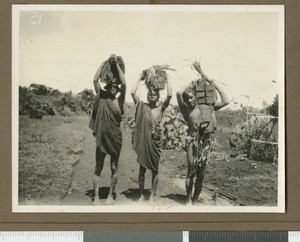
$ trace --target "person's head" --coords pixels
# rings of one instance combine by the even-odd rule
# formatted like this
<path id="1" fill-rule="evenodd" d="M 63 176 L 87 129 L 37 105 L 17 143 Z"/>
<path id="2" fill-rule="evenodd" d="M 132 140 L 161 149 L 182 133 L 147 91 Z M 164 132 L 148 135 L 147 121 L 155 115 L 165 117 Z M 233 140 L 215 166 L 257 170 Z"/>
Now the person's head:
<path id="1" fill-rule="evenodd" d="M 189 88 L 190 89 L 185 90 L 182 95 L 183 100 L 188 107 L 193 108 L 196 106 L 196 98 L 193 90 Z"/>
<path id="2" fill-rule="evenodd" d="M 147 98 L 148 102 L 151 103 L 155 103 L 159 100 L 160 94 L 159 95 L 159 90 L 152 88 L 151 87 L 148 91 Z"/>
<path id="3" fill-rule="evenodd" d="M 112 54 L 109 58 L 109 63 L 111 64 L 115 64 L 117 60 L 117 56 L 114 54 Z"/>
<path id="4" fill-rule="evenodd" d="M 120 89 L 119 88 L 117 84 L 113 83 L 109 83 L 103 88 L 113 97 L 115 97 Z"/>
<path id="5" fill-rule="evenodd" d="M 109 57 L 109 61 L 110 69 L 115 76 L 117 73 L 118 73 L 116 63 L 117 65 L 117 56 L 114 54 L 113 54 Z"/>

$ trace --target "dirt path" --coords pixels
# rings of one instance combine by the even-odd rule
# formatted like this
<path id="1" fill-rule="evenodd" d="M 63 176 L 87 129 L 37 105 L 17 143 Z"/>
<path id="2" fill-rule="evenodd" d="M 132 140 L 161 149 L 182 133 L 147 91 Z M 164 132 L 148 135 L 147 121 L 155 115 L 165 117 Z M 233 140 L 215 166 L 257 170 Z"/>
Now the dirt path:
<path id="1" fill-rule="evenodd" d="M 79 161 L 74 165 L 73 172 L 72 181 L 66 195 L 61 201 L 61 205 L 92 205 L 94 194 L 92 181 L 95 163 L 95 141 L 90 129 L 82 129 L 84 140 L 80 143 L 83 153 L 80 157 Z M 123 135 L 123 145 L 119 162 L 118 182 L 116 188 L 116 199 L 114 205 L 134 205 L 134 203 L 139 197 L 138 182 L 137 184 L 138 174 L 138 164 L 136 161 L 136 155 L 131 147 L 130 134 L 124 130 Z M 185 185 L 185 180 L 181 177 L 172 176 L 178 167 L 178 160 L 174 162 L 174 158 L 179 156 L 174 155 L 174 151 L 163 151 L 162 155 L 163 160 L 160 164 L 159 179 L 156 201 L 156 206 L 177 206 L 184 205 L 186 200 Z M 201 194 L 200 202 L 196 205 L 227 206 L 233 205 L 233 201 L 219 196 L 215 201 L 212 198 L 212 192 L 204 189 Z M 109 156 L 107 155 L 101 177 L 100 196 L 101 201 L 104 202 L 108 194 L 110 183 L 110 163 Z M 148 195 L 150 194 L 149 190 L 151 186 L 151 173 L 147 170 L 145 185 Z M 82 120 L 84 126 L 88 123 L 88 118 Z M 180 163 L 185 164 L 185 160 L 179 160 Z"/>

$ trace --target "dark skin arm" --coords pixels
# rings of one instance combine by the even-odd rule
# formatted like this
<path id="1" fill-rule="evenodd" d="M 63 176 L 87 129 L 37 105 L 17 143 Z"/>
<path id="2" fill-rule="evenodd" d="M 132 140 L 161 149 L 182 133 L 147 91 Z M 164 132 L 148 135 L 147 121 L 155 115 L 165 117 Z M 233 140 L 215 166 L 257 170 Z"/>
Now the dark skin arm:
<path id="1" fill-rule="evenodd" d="M 176 95 L 177 100 L 180 111 L 183 115 L 186 113 L 186 110 L 185 110 L 187 107 L 184 103 L 182 96 L 182 93 L 181 92 L 177 92 Z"/>
<path id="2" fill-rule="evenodd" d="M 116 64 L 120 79 L 121 84 L 120 91 L 119 102 L 124 103 L 125 99 L 126 91 L 126 82 L 124 74 L 122 70 L 118 64 Z"/>
<path id="3" fill-rule="evenodd" d="M 135 104 L 139 101 L 139 98 L 136 94 L 139 84 L 142 80 L 143 79 L 138 79 L 134 84 L 131 90 L 131 92 L 130 92 L 132 97 Z"/>
<path id="4" fill-rule="evenodd" d="M 100 77 L 100 73 L 103 65 L 103 63 L 97 70 L 94 77 L 93 81 L 94 85 L 94 88 L 97 95 L 99 93 L 100 95 L 101 86 L 99 81 Z"/>
<path id="5" fill-rule="evenodd" d="M 194 84 L 193 80 L 192 82 L 191 82 L 183 87 L 181 90 L 176 93 L 177 100 L 180 111 L 184 116 L 187 114 L 190 108 L 186 105 L 183 99 L 182 95 L 185 90 L 192 87 Z"/>
<path id="6" fill-rule="evenodd" d="M 219 94 L 221 98 L 221 101 L 220 102 L 216 102 L 214 108 L 214 110 L 218 110 L 228 105 L 229 104 L 229 100 L 227 96 L 223 91 L 217 83 L 212 80 L 212 82 L 215 86 L 215 87 Z"/>
<path id="7" fill-rule="evenodd" d="M 167 88 L 167 96 L 163 102 L 162 109 L 163 112 L 169 105 L 170 101 L 172 97 L 172 87 L 170 83 L 169 79 L 166 80 Z"/>

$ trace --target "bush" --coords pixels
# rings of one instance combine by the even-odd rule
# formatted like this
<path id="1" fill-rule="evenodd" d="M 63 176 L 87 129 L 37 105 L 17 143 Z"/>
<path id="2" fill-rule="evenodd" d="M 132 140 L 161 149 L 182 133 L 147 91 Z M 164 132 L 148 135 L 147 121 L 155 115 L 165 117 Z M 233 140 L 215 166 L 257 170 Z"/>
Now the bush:
<path id="1" fill-rule="evenodd" d="M 277 117 L 278 117 L 278 106 L 279 98 L 278 94 L 277 94 L 274 99 L 273 103 L 266 108 L 267 112 L 271 115 Z"/>
<path id="2" fill-rule="evenodd" d="M 37 84 L 34 83 L 29 86 L 29 90 L 33 92 L 32 93 L 36 94 L 37 95 L 47 95 L 48 93 L 48 89 L 45 85 Z"/>
<path id="3" fill-rule="evenodd" d="M 278 145 L 275 143 L 278 143 L 278 122 L 277 118 L 260 118 L 254 115 L 253 117 L 248 120 L 248 123 L 244 123 L 244 125 L 235 127 L 235 131 L 231 135 L 229 139 L 229 143 L 233 151 L 235 151 L 237 155 L 247 155 L 248 158 L 256 160 L 268 162 L 272 162 L 277 161 L 278 157 Z M 271 110 L 272 115 L 276 114 L 276 105 L 278 108 L 278 103 L 276 104 L 276 97 L 274 103 L 267 108 L 267 110 Z"/>
<path id="4" fill-rule="evenodd" d="M 42 118 L 43 115 L 58 115 L 69 116 L 83 114 L 83 113 L 90 114 L 93 100 L 95 95 L 92 90 L 85 89 L 75 97 L 71 91 L 63 93 L 57 90 L 58 89 L 53 89 L 44 85 L 35 84 L 31 84 L 29 88 L 25 87 L 19 86 L 19 115 L 28 115 L 32 118 Z"/>
<path id="5" fill-rule="evenodd" d="M 163 117 L 162 122 L 162 145 L 163 149 L 171 150 L 170 149 L 180 150 L 184 148 L 187 134 L 188 128 L 179 111 L 178 107 L 171 107 L 170 111 L 166 111 Z"/>

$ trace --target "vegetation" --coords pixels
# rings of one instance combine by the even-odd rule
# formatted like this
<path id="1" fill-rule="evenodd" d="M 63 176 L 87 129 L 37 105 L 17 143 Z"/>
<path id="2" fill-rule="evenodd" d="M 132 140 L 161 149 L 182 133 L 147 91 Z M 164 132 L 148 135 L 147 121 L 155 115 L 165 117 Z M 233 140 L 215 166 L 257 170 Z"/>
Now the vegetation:
<path id="1" fill-rule="evenodd" d="M 19 87 L 19 182 L 19 203 L 28 205 L 37 204 L 49 205 L 66 203 L 72 200 L 73 204 L 85 203 L 90 205 L 90 199 L 88 191 L 92 186 L 90 172 L 94 166 L 94 137 L 88 126 L 88 114 L 91 109 L 94 98 L 94 91 L 86 89 L 76 95 L 71 92 L 62 92 L 43 86 L 36 85 L 29 87 Z M 254 116 L 247 122 L 247 109 L 242 107 L 238 110 L 223 109 L 216 112 L 218 126 L 215 138 L 219 146 L 211 154 L 211 158 L 207 167 L 204 188 L 214 190 L 220 200 L 221 191 L 236 197 L 241 205 L 277 205 L 277 165 L 270 164 L 277 161 L 277 145 L 268 142 L 278 143 L 278 130 L 277 119 L 262 119 Z M 185 202 L 184 179 L 187 171 L 186 160 L 186 154 L 182 150 L 185 145 L 187 127 L 177 106 L 170 105 L 165 112 L 161 123 L 163 148 L 160 168 L 165 180 L 162 194 L 169 194 L 173 191 L 172 197 L 180 202 L 181 197 Z M 135 155 L 131 148 L 131 133 L 135 126 L 135 105 L 126 103 L 124 107 L 125 111 L 122 124 L 123 136 L 123 151 L 122 158 L 126 163 L 121 177 L 127 177 L 132 179 L 133 174 L 138 174 L 136 168 Z M 276 108 L 278 113 L 278 97 L 273 100 L 275 102 L 261 110 L 254 109 L 248 107 L 248 111 L 269 114 L 276 116 Z M 118 191 L 132 190 L 132 183 L 120 182 Z M 182 186 L 181 191 L 174 182 L 182 179 Z M 110 178 L 110 169 L 103 169 L 107 172 L 106 176 Z M 255 142 L 250 140 L 262 140 L 267 142 Z M 119 198 L 124 195 L 118 194 Z"/>
<path id="2" fill-rule="evenodd" d="M 43 85 L 35 84 L 31 84 L 29 88 L 25 87 L 19 87 L 19 115 L 27 115 L 31 118 L 41 119 L 44 115 L 57 115 L 68 116 L 84 114 L 88 114 L 91 112 L 92 104 L 94 98 L 94 94 L 92 90 L 86 89 L 76 95 L 71 92 L 61 92 L 56 89 L 49 88 Z"/>
<path id="3" fill-rule="evenodd" d="M 230 146 L 233 151 L 233 156 L 237 156 L 242 155 L 255 160 L 264 160 L 270 162 L 277 162 L 278 150 L 276 143 L 278 142 L 278 124 L 277 120 L 278 112 L 278 94 L 274 99 L 273 103 L 261 110 L 255 109 L 251 107 L 243 107 L 238 110 L 225 109 L 216 112 L 218 126 L 217 139 L 226 137 L 226 141 Z M 91 114 L 93 101 L 95 96 L 93 90 L 86 89 L 76 95 L 71 92 L 61 92 L 43 85 L 31 84 L 29 88 L 19 86 L 19 115 L 27 115 L 31 118 L 40 119 L 46 115 L 54 115 L 69 116 L 87 114 Z M 186 137 L 188 129 L 186 124 L 177 106 L 170 106 L 165 112 L 162 121 L 162 148 L 166 150 L 180 150 L 185 147 Z M 123 128 L 132 132 L 135 126 L 135 106 L 132 104 L 125 104 L 125 114 L 123 120 Z M 247 117 L 247 111 L 254 113 L 262 113 L 276 117 L 274 118 L 262 118 L 257 115 L 252 115 Z"/>

